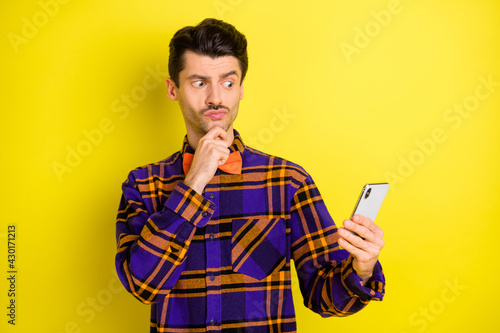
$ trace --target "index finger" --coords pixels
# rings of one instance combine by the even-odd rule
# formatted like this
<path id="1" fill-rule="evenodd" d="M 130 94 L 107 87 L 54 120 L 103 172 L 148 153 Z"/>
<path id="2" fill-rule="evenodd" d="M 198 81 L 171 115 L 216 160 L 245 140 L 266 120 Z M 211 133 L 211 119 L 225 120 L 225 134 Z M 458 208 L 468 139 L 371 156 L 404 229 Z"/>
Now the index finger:
<path id="1" fill-rule="evenodd" d="M 219 126 L 214 126 L 206 133 L 205 137 L 212 139 L 216 139 L 218 138 L 222 140 L 222 141 L 226 141 L 227 139 L 227 133 L 224 129 Z"/>
<path id="2" fill-rule="evenodd" d="M 362 215 L 356 214 L 355 214 L 352 219 L 353 222 L 363 226 L 365 227 L 374 233 L 379 232 L 377 231 L 381 230 L 379 226 L 375 224 L 372 220 Z"/>

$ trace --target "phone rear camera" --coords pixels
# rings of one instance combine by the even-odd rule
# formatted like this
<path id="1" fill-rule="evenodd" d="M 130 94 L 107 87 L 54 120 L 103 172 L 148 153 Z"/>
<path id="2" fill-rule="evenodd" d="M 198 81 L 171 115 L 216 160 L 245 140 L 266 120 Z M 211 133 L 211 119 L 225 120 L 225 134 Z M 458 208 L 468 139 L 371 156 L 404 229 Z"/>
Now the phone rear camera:
<path id="1" fill-rule="evenodd" d="M 366 190 L 365 199 L 367 199 L 368 198 L 371 192 L 371 188 L 368 188 L 367 192 Z"/>

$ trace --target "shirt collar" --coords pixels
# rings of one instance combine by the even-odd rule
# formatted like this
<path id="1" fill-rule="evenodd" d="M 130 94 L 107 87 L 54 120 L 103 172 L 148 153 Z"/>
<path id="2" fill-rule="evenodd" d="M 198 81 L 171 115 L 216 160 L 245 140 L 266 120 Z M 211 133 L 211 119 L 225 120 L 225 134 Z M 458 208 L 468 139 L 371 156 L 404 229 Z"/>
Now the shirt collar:
<path id="1" fill-rule="evenodd" d="M 246 146 L 245 145 L 239 133 L 234 129 L 233 128 L 234 138 L 233 142 L 229 148 L 230 152 L 232 152 L 239 151 L 242 156 Z M 189 144 L 188 139 L 186 134 L 183 141 L 181 153 L 183 157 L 186 152 L 189 153 L 194 154 L 194 150 L 192 148 Z"/>

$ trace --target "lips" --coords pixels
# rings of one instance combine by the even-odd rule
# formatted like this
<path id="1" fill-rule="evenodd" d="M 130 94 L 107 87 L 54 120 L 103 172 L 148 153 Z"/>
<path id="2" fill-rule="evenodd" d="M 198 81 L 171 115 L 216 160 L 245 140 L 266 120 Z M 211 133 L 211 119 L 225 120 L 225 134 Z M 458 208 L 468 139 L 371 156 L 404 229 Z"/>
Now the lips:
<path id="1" fill-rule="evenodd" d="M 228 112 L 227 110 L 223 109 L 220 109 L 216 110 L 212 110 L 208 111 L 203 114 L 204 116 L 209 118 L 213 120 L 217 120 L 223 118 Z"/>

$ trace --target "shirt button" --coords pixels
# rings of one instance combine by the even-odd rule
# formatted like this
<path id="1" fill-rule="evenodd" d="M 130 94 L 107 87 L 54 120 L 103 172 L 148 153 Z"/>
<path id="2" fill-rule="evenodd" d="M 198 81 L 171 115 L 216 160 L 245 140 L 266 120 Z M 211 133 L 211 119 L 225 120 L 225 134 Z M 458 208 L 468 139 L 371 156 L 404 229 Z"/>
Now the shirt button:
<path id="1" fill-rule="evenodd" d="M 215 324 L 215 320 L 213 319 L 211 319 L 210 322 L 211 325 L 214 325 Z"/>
<path id="2" fill-rule="evenodd" d="M 212 193 L 210 193 L 209 196 L 210 199 L 212 199 L 216 196 Z"/>
<path id="3" fill-rule="evenodd" d="M 209 214 L 207 212 L 203 212 L 202 215 L 204 217 L 205 217 Z"/>
<path id="4" fill-rule="evenodd" d="M 212 242 L 214 238 L 214 234 L 212 232 L 209 237 L 211 241 L 212 239 Z"/>
<path id="5" fill-rule="evenodd" d="M 215 276 L 213 275 L 211 275 L 210 278 L 211 281 L 214 281 L 215 280 Z"/>

